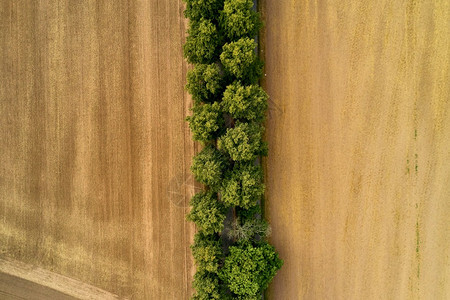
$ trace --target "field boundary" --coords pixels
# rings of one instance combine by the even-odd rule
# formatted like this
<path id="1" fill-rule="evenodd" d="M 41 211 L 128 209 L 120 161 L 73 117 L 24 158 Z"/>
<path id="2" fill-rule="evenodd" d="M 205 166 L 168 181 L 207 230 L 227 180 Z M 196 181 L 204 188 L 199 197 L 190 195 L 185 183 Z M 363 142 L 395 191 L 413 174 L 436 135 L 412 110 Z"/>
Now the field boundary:
<path id="1" fill-rule="evenodd" d="M 78 299 L 120 299 L 117 295 L 111 293 L 88 284 L 53 272 L 33 265 L 27 264 L 21 262 L 3 259 L 0 259 L 0 274 L 4 274 L 22 279 L 38 285 Z"/>

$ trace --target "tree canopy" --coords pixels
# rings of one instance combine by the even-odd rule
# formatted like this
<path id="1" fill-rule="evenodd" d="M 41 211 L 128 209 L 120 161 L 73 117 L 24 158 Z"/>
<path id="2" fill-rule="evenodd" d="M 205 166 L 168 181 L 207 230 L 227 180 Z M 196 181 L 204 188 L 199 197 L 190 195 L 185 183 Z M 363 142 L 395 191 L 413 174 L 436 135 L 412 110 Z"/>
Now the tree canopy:
<path id="1" fill-rule="evenodd" d="M 227 206 L 237 206 L 248 209 L 258 204 L 258 200 L 260 200 L 264 192 L 265 188 L 264 184 L 262 183 L 263 179 L 263 174 L 261 166 L 252 164 L 254 162 L 248 162 L 246 163 L 237 163 L 231 171 L 227 172 L 220 191 L 221 199 Z"/>
<path id="2" fill-rule="evenodd" d="M 254 219 L 242 220 L 236 219 L 232 222 L 231 227 L 227 230 L 229 238 L 233 240 L 237 241 L 237 243 L 253 241 L 262 240 L 260 239 L 264 238 L 270 234 L 270 228 L 267 222 L 261 219 L 252 218 Z"/>
<path id="3" fill-rule="evenodd" d="M 225 172 L 229 167 L 229 162 L 227 158 L 223 153 L 219 151 L 212 145 L 208 145 L 199 153 L 193 158 L 193 163 L 191 167 L 191 171 L 193 172 L 195 179 L 199 182 L 209 186 L 213 190 L 218 190 L 223 179 Z"/>
<path id="4" fill-rule="evenodd" d="M 186 3 L 186 8 L 184 12 L 185 17 L 191 20 L 200 20 L 201 18 L 212 19 L 216 19 L 219 14 L 219 10 L 223 9 L 224 0 L 184 0 Z"/>
<path id="5" fill-rule="evenodd" d="M 267 155 L 267 144 L 262 140 L 264 127 L 254 122 L 248 123 L 236 122 L 236 126 L 233 128 L 228 128 L 225 134 L 218 139 L 218 148 L 228 153 L 233 161 L 249 161 L 253 160 L 260 155 Z"/>
<path id="6" fill-rule="evenodd" d="M 201 300 L 220 299 L 220 300 L 224 299 L 224 292 L 217 274 L 203 271 L 195 272 L 193 286 L 196 291 L 195 295 L 191 298 L 194 300 Z"/>
<path id="7" fill-rule="evenodd" d="M 192 96 L 194 104 L 191 115 L 187 117 L 194 140 L 203 142 L 203 148 L 193 159 L 191 169 L 196 181 L 205 185 L 203 191 L 194 195 L 190 202 L 191 209 L 186 218 L 194 222 L 198 231 L 191 247 L 196 267 L 193 284 L 196 291 L 192 299 L 199 300 L 221 299 L 256 300 L 261 298 L 260 292 L 265 288 L 282 264 L 274 248 L 265 241 L 271 227 L 262 218 L 260 202 L 265 189 L 262 169 L 255 159 L 262 155 L 267 155 L 267 143 L 263 141 L 264 129 L 262 125 L 268 105 L 268 96 L 257 83 L 262 75 L 263 63 L 257 55 L 255 39 L 262 25 L 260 14 L 255 11 L 252 0 L 182 0 L 186 3 L 185 16 L 190 19 L 183 53 L 188 63 L 194 64 L 194 68 L 188 72 L 186 88 Z M 226 218 L 231 207 L 233 211 L 232 222 Z"/>
<path id="8" fill-rule="evenodd" d="M 225 71 L 238 79 L 247 83 L 256 83 L 262 74 L 263 63 L 255 53 L 255 49 L 256 45 L 254 40 L 247 37 L 245 37 L 233 42 L 227 43 L 222 47 L 223 51 L 220 55 L 220 59 L 225 69 Z"/>
<path id="9" fill-rule="evenodd" d="M 208 64 L 213 62 L 217 59 L 219 52 L 219 48 L 220 42 L 217 27 L 211 20 L 201 18 L 200 20 L 194 20 L 190 22 L 190 26 L 188 30 L 188 34 L 184 48 L 184 55 L 189 63 Z"/>
<path id="10" fill-rule="evenodd" d="M 234 81 L 231 85 L 227 86 L 223 96 L 222 106 L 223 106 L 225 112 L 229 113 L 234 119 L 242 119 L 260 121 L 264 119 L 265 112 L 268 106 L 267 102 L 268 96 L 262 88 L 258 85 L 243 86 L 239 81 Z"/>
<path id="11" fill-rule="evenodd" d="M 253 5 L 253 0 L 225 0 L 223 9 L 220 15 L 220 23 L 226 36 L 233 41 L 243 37 L 255 37 L 262 25 L 259 13 L 258 13 L 252 9 Z"/>
<path id="12" fill-rule="evenodd" d="M 224 227 L 223 223 L 226 217 L 226 213 L 227 209 L 225 207 L 217 198 L 217 194 L 210 191 L 203 191 L 194 195 L 190 202 L 191 210 L 187 217 L 188 220 L 192 221 L 202 230 L 204 234 L 220 233 Z"/>
<path id="13" fill-rule="evenodd" d="M 205 64 L 198 64 L 191 70 L 187 74 L 187 83 L 186 87 L 189 92 L 197 105 L 201 102 L 214 102 L 221 94 L 223 90 L 222 87 L 222 77 L 220 73 L 220 67 L 214 63 L 209 65 Z"/>
<path id="14" fill-rule="evenodd" d="M 243 222 L 257 218 L 258 214 L 260 217 L 262 213 L 261 206 L 259 205 L 255 206 L 254 206 L 247 209 L 242 209 L 238 207 L 236 209 L 236 215 L 239 220 Z"/>
<path id="15" fill-rule="evenodd" d="M 221 106 L 218 102 L 215 102 L 211 104 L 208 103 L 200 105 L 195 105 L 192 110 L 193 114 L 185 119 L 189 122 L 189 126 L 193 134 L 193 138 L 196 140 L 206 142 L 216 138 L 220 130 L 224 128 L 225 121 L 224 120 L 222 111 Z"/>
<path id="16" fill-rule="evenodd" d="M 262 242 L 255 245 L 248 243 L 243 243 L 236 246 L 231 246 L 229 255 L 225 258 L 224 265 L 219 276 L 225 282 L 232 293 L 241 296 L 247 296 L 252 297 L 257 295 L 261 290 L 266 288 L 268 284 L 281 267 L 283 263 L 276 252 L 273 246 L 265 242 Z"/>
<path id="17" fill-rule="evenodd" d="M 205 271 L 214 273 L 218 273 L 220 260 L 222 259 L 223 254 L 221 246 L 221 242 L 217 235 L 206 235 L 200 232 L 195 235 L 194 239 L 194 243 L 191 247 L 197 270 L 199 272 Z"/>

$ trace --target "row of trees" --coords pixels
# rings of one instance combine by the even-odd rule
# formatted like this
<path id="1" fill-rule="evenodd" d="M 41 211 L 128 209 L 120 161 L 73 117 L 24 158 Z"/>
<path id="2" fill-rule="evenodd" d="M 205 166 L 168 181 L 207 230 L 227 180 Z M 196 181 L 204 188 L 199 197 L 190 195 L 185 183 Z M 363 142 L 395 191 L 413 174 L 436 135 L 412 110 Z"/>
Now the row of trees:
<path id="1" fill-rule="evenodd" d="M 262 73 L 263 64 L 255 52 L 256 44 L 254 38 L 262 25 L 259 14 L 253 10 L 253 0 L 186 0 L 185 16 L 189 19 L 189 28 L 184 51 L 187 61 L 195 65 L 188 73 L 186 86 L 194 101 L 191 116 L 187 117 L 194 140 L 202 142 L 205 147 L 194 158 L 191 168 L 196 180 L 204 185 L 205 189 L 190 200 L 191 210 L 187 218 L 195 223 L 198 229 L 191 247 L 197 270 L 193 285 L 196 291 L 192 299 L 256 299 L 282 266 L 282 262 L 275 250 L 265 239 L 271 228 L 261 217 L 260 201 L 264 193 L 263 174 L 261 167 L 257 162 L 257 158 L 267 154 L 267 145 L 263 140 L 264 129 L 262 125 L 265 117 L 268 96 L 258 83 Z M 232 212 L 233 218 L 226 218 Z"/>

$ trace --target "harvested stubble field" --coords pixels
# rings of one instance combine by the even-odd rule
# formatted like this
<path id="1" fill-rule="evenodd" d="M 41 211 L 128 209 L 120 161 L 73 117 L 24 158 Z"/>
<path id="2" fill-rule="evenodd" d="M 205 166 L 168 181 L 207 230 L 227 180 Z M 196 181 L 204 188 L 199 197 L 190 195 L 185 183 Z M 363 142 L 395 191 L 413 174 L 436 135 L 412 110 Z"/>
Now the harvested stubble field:
<path id="1" fill-rule="evenodd" d="M 26 1 L 6 0 L 0 2 L 0 178 L 0 257 L 17 260 L 42 267 L 75 278 L 125 297 L 140 299 L 187 299 L 191 293 L 192 262 L 189 247 L 194 228 L 185 219 L 187 203 L 194 190 L 189 168 L 196 146 L 191 140 L 189 128 L 184 120 L 192 103 L 184 89 L 187 64 L 182 55 L 186 27 L 182 1 Z"/>
<path id="2" fill-rule="evenodd" d="M 450 299 L 450 77 L 450 6 L 448 1 L 280 1 L 261 0 L 266 24 L 262 49 L 266 62 L 266 78 L 264 85 L 271 98 L 270 116 L 267 125 L 267 138 L 270 148 L 266 166 L 267 197 L 266 214 L 272 226 L 272 240 L 285 262 L 268 292 L 269 299 Z"/>

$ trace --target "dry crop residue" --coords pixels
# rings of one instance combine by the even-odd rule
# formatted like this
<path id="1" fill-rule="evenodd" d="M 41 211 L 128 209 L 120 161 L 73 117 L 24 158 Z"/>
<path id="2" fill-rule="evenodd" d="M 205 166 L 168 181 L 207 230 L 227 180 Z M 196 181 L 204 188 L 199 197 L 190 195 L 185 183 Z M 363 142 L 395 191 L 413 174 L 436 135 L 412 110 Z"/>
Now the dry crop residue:
<path id="1" fill-rule="evenodd" d="M 192 265 L 190 247 L 194 228 L 185 219 L 189 197 L 194 189 L 189 169 L 195 147 L 185 120 L 191 101 L 184 89 L 186 68 L 182 53 L 186 26 L 182 1 L 25 1 L 5 0 L 0 3 L 0 76 L 1 80 L 0 97 L 0 256 L 12 258 L 81 280 L 124 297 L 140 299 L 186 299 L 191 295 Z"/>
<path id="2" fill-rule="evenodd" d="M 269 299 L 448 299 L 450 295 L 450 184 L 450 77 L 450 10 L 448 1 L 273 1 L 261 0 L 266 24 L 261 49 L 266 61 L 264 86 L 271 97 L 270 115 L 267 122 L 267 138 L 270 146 L 269 157 L 265 160 L 267 189 L 266 202 L 266 215 L 272 225 L 272 240 L 285 263 L 268 291 Z"/>

